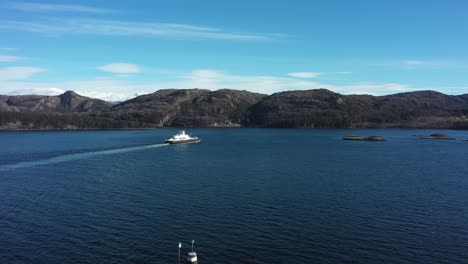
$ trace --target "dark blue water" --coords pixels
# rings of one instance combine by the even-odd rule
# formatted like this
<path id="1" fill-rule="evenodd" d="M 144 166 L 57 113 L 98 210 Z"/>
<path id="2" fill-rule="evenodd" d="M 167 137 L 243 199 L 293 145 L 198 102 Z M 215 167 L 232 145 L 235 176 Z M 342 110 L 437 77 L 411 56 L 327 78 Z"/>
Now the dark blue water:
<path id="1" fill-rule="evenodd" d="M 413 134 L 428 134 L 436 131 L 408 130 L 338 130 L 196 129 L 189 131 L 205 140 L 199 144 L 172 146 L 159 143 L 177 131 L 168 129 L 148 131 L 28 132 L 0 133 L 0 263 L 177 263 L 178 242 L 196 241 L 195 247 L 201 263 L 468 263 L 468 142 L 414 139 Z M 387 142 L 357 142 L 340 140 L 346 134 L 381 135 L 387 138 Z M 468 139 L 468 131 L 445 131 L 453 136 Z M 183 252 L 189 248 L 184 244 Z"/>

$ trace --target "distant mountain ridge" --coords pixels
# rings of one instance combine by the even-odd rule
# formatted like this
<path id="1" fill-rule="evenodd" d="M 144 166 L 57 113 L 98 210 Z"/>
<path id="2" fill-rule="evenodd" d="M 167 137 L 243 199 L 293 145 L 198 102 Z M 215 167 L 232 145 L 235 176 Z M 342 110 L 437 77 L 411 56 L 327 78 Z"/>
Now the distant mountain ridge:
<path id="1" fill-rule="evenodd" d="M 41 96 L 37 95 L 9 96 L 0 95 L 0 128 L 6 129 L 13 128 L 39 127 L 30 123 L 27 127 L 23 124 L 27 120 L 19 120 L 28 113 L 54 114 L 54 118 L 59 118 L 62 114 L 84 116 L 101 120 L 83 122 L 89 127 L 72 126 L 78 128 L 99 128 L 99 122 L 106 120 L 106 128 L 118 123 L 120 127 L 158 127 L 169 126 L 192 127 L 235 127 L 239 126 L 274 127 L 348 128 L 355 127 L 448 128 L 468 129 L 468 94 L 456 96 L 430 91 L 409 92 L 383 96 L 359 95 L 343 95 L 324 89 L 288 91 L 267 95 L 245 91 L 224 89 L 215 91 L 200 89 L 164 89 L 115 104 L 82 96 L 70 91 L 58 96 Z M 18 114 L 12 116 L 12 111 Z M 2 115 L 9 117 L 1 119 Z M 34 122 L 29 117 L 28 122 Z M 13 127 L 11 122 L 16 122 Z"/>
<path id="2" fill-rule="evenodd" d="M 95 99 L 79 95 L 72 91 L 68 91 L 60 95 L 56 96 L 26 95 L 8 96 L 4 95 L 0 95 L 0 111 L 9 112 L 44 112 L 67 113 L 95 113 L 108 110 L 112 104 L 110 103 L 99 99 Z"/>
<path id="3" fill-rule="evenodd" d="M 425 91 L 411 92 L 382 96 L 360 95 L 343 95 L 323 89 L 315 90 L 291 91 L 277 93 L 267 97 L 249 110 L 249 124 L 255 126 L 278 127 L 320 127 L 324 128 L 337 127 L 345 128 L 350 127 L 374 127 L 445 128 L 459 128 L 460 125 L 464 125 L 464 121 L 468 121 L 468 95 L 452 96 L 433 91 Z"/>

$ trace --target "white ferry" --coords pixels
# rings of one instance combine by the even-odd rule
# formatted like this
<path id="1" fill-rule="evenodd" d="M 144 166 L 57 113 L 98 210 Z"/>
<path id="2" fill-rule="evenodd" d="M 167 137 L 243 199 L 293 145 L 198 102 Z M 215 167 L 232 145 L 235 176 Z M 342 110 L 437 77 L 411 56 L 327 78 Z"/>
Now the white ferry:
<path id="1" fill-rule="evenodd" d="M 166 143 L 173 144 L 192 143 L 197 143 L 201 141 L 201 139 L 197 137 L 193 137 L 187 134 L 186 134 L 185 130 L 181 130 L 183 131 L 179 131 L 179 133 L 175 135 L 170 138 L 165 140 Z"/>

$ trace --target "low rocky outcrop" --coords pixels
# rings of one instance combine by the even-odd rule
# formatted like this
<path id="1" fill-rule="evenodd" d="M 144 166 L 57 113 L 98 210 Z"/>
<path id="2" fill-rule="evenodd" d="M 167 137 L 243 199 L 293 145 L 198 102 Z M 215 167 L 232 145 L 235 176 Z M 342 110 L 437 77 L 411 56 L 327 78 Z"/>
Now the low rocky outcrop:
<path id="1" fill-rule="evenodd" d="M 347 140 L 362 141 L 386 141 L 383 137 L 379 136 L 372 136 L 366 137 L 355 135 L 349 135 L 344 137 L 343 136 L 343 140 Z"/>
<path id="2" fill-rule="evenodd" d="M 455 138 L 443 133 L 433 133 L 435 134 L 427 135 L 415 135 L 422 139 L 429 139 L 446 140 L 456 140 L 456 138 Z"/>
<path id="3" fill-rule="evenodd" d="M 365 140 L 366 141 L 386 141 L 383 137 L 379 136 L 368 136 L 370 137 L 366 137 Z"/>

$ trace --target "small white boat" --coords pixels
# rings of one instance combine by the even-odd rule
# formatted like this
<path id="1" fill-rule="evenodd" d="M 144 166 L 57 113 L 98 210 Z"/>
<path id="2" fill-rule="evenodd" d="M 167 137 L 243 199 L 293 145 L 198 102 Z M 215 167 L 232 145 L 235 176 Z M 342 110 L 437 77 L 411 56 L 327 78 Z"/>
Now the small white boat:
<path id="1" fill-rule="evenodd" d="M 195 252 L 189 252 L 188 254 L 187 252 L 186 262 L 189 263 L 197 263 L 197 253 Z"/>
<path id="2" fill-rule="evenodd" d="M 179 131 L 179 133 L 175 135 L 170 138 L 165 140 L 166 143 L 173 144 L 192 143 L 197 143 L 201 141 L 202 140 L 197 137 L 193 137 L 185 133 L 185 130 L 181 130 L 183 131 Z"/>

